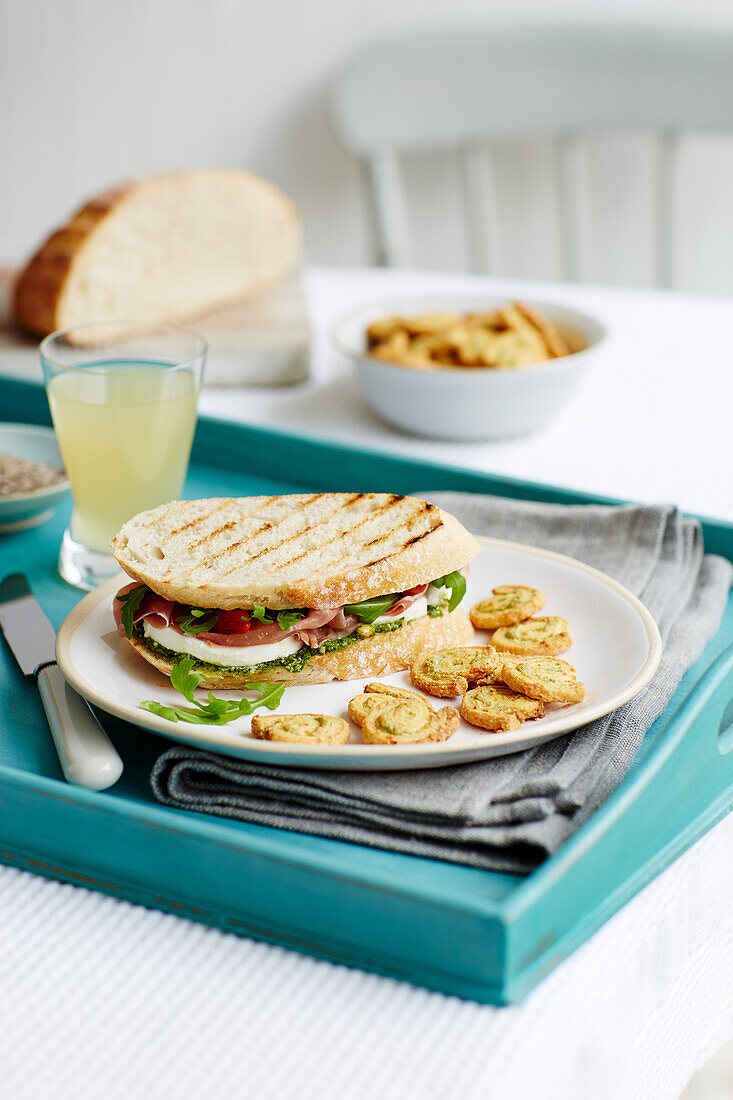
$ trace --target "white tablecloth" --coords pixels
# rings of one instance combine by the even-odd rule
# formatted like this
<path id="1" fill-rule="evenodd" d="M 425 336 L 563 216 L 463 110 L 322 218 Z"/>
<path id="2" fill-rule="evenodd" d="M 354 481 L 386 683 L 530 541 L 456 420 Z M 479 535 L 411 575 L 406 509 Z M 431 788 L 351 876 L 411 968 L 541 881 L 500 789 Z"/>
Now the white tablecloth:
<path id="1" fill-rule="evenodd" d="M 209 390 L 202 399 L 202 411 L 344 440 L 360 446 L 384 448 L 490 472 L 642 500 L 671 500 L 688 510 L 733 520 L 731 420 L 733 413 L 733 305 L 728 298 L 707 298 L 673 293 L 524 283 L 403 271 L 315 269 L 308 274 L 306 289 L 315 331 L 312 383 L 278 390 Z M 495 443 L 440 443 L 406 436 L 379 421 L 362 401 L 350 365 L 331 348 L 327 333 L 332 322 L 341 314 L 364 303 L 444 292 L 472 294 L 484 288 L 492 295 L 510 295 L 561 302 L 593 314 L 606 325 L 610 337 L 570 403 L 543 431 L 531 437 Z"/>
<path id="2" fill-rule="evenodd" d="M 509 1009 L 481 1007 L 252 942 L 7 868 L 0 870 L 0 1095 L 15 1100 L 128 1100 L 132 1097 L 278 1100 L 531 1099 L 673 1100 L 696 1069 L 733 1033 L 733 815 L 714 828 L 552 974 L 521 1006 Z M 399 273 L 311 271 L 307 286 L 317 331 L 314 382 L 297 390 L 208 392 L 202 400 L 203 410 L 404 451 L 467 466 L 641 499 L 674 499 L 690 510 L 732 518 L 730 416 L 732 385 L 733 311 L 727 301 L 668 294 L 482 282 L 489 290 L 560 299 L 590 309 L 608 324 L 613 337 L 596 370 L 564 414 L 535 438 L 494 445 L 433 444 L 398 436 L 364 411 L 345 366 L 327 350 L 322 327 L 343 308 L 370 298 L 441 289 L 476 289 L 476 280 Z"/>

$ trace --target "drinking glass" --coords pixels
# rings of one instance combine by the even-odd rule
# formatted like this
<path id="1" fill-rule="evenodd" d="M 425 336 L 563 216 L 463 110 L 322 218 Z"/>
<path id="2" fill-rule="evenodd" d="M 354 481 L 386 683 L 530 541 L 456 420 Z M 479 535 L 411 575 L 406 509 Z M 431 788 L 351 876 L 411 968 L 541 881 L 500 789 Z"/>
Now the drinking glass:
<path id="1" fill-rule="evenodd" d="M 73 516 L 62 540 L 58 565 L 60 576 L 75 587 L 89 590 L 118 571 L 108 543 L 122 525 L 134 515 L 180 496 L 189 460 L 207 345 L 199 335 L 178 327 L 134 322 L 92 322 L 51 334 L 42 341 L 39 349 L 53 421 L 73 497 Z"/>

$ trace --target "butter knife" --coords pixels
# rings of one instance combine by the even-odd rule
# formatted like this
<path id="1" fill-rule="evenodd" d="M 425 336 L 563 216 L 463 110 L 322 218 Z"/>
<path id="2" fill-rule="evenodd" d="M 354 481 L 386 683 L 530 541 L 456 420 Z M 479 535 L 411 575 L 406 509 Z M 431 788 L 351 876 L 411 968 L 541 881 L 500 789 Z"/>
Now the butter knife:
<path id="1" fill-rule="evenodd" d="M 87 703 L 65 680 L 55 661 L 55 633 L 50 622 L 32 594 L 26 576 L 20 573 L 8 575 L 0 584 L 0 627 L 24 675 L 35 677 L 64 776 L 71 783 L 95 790 L 105 789 L 116 782 L 123 770 L 122 761 Z"/>

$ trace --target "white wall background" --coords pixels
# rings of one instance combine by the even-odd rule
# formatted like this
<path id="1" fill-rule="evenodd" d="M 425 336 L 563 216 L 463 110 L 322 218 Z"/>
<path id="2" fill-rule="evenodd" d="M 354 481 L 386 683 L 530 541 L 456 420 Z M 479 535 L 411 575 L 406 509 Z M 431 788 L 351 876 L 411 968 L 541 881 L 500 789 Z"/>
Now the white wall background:
<path id="1" fill-rule="evenodd" d="M 315 262 L 358 264 L 370 261 L 366 219 L 357 169 L 331 135 L 325 105 L 327 82 L 354 51 L 370 37 L 410 28 L 511 18 L 654 19 L 733 24 L 732 0 L 545 0 L 123 0 L 0 0 L 0 260 L 20 258 L 90 193 L 131 175 L 189 165 L 234 164 L 268 175 L 296 198 L 305 216 L 308 257 Z M 678 212 L 681 228 L 678 282 L 682 287 L 733 292 L 733 137 L 690 137 L 683 150 Z M 618 135 L 594 148 L 592 166 L 598 244 L 591 276 L 598 281 L 644 284 L 650 277 L 648 254 L 652 150 L 643 136 Z M 556 273 L 556 244 L 548 187 L 549 160 L 546 149 L 520 147 L 501 153 L 499 189 L 505 200 L 505 273 L 550 278 Z M 460 268 L 464 261 L 462 227 L 456 193 L 456 169 L 449 157 L 422 157 L 408 165 L 420 264 L 438 268 Z"/>

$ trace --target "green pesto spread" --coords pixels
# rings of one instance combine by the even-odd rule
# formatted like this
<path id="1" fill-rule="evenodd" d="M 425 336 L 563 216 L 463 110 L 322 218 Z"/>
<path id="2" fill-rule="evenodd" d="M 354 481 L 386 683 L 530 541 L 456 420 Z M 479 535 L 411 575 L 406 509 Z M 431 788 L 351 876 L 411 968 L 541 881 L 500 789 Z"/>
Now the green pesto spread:
<path id="1" fill-rule="evenodd" d="M 263 672 L 275 668 L 282 668 L 291 673 L 300 672 L 312 657 L 344 649 L 354 643 L 374 634 L 394 632 L 404 624 L 404 617 L 392 622 L 371 625 L 368 634 L 361 634 L 357 631 L 343 638 L 327 640 L 315 649 L 305 645 L 295 653 L 251 666 L 228 666 L 215 663 L 197 660 L 192 669 L 201 672 L 242 673 L 246 674 Z M 134 626 L 134 636 L 146 646 L 153 654 L 167 660 L 175 662 L 179 660 L 182 654 L 167 648 L 145 635 L 142 620 Z M 431 607 L 428 612 L 431 617 L 443 616 L 443 607 Z"/>

